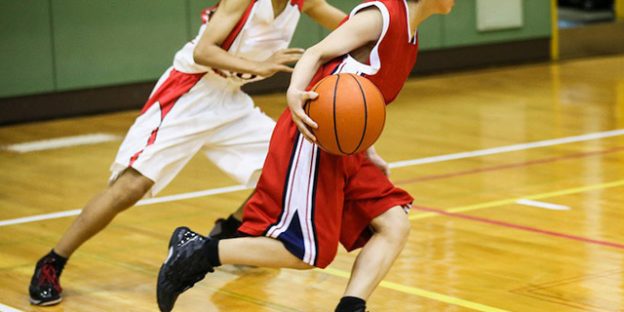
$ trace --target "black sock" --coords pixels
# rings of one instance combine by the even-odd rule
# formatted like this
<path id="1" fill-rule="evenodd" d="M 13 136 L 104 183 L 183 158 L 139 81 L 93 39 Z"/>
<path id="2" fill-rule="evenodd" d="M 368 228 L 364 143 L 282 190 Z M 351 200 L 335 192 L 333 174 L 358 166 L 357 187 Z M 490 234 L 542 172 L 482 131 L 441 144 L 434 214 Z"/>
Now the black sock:
<path id="1" fill-rule="evenodd" d="M 42 258 L 42 260 L 44 259 L 48 259 L 52 261 L 49 261 L 53 264 L 57 271 L 57 275 L 60 275 L 68 259 L 58 254 L 52 249 L 49 253 Z"/>
<path id="2" fill-rule="evenodd" d="M 203 246 L 203 251 L 207 257 L 208 261 L 212 267 L 217 267 L 221 265 L 221 263 L 219 257 L 219 252 L 218 248 L 219 240 L 213 239 L 208 239 L 204 245 Z"/>
<path id="3" fill-rule="evenodd" d="M 356 297 L 348 296 L 344 296 L 346 297 L 342 297 L 340 301 L 335 310 L 335 312 L 364 312 L 366 308 L 366 301 L 360 298 Z"/>
<path id="4" fill-rule="evenodd" d="M 239 220 L 232 215 L 230 215 L 225 221 L 226 225 L 231 228 L 238 229 L 242 223 L 241 220 Z"/>

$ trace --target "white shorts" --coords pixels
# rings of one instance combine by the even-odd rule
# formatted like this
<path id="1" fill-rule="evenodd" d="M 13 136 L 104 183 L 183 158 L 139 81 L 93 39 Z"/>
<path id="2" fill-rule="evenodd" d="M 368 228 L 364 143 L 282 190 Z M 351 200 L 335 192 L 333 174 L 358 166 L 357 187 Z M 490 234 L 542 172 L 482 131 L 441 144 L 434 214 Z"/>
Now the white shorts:
<path id="1" fill-rule="evenodd" d="M 195 154 L 200 150 L 217 166 L 238 182 L 253 186 L 264 163 L 275 122 L 256 107 L 250 97 L 240 90 L 239 86 L 214 74 L 186 74 L 170 68 L 160 79 L 142 111 L 128 132 L 111 167 L 111 183 L 127 168 L 131 167 L 155 183 L 148 195 L 153 196 L 164 188 L 180 171 Z"/>

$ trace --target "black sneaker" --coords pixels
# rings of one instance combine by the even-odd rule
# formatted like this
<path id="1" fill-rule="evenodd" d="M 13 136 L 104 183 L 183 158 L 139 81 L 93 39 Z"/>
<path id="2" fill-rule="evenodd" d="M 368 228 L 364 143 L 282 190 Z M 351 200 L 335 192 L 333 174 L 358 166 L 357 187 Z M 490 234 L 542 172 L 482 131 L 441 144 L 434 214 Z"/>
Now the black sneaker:
<path id="1" fill-rule="evenodd" d="M 29 300 L 31 304 L 36 305 L 46 306 L 58 304 L 62 301 L 62 289 L 59 280 L 62 269 L 58 269 L 57 264 L 55 259 L 49 256 L 45 256 L 38 261 L 30 283 L 29 290 L 30 298 Z"/>
<path id="2" fill-rule="evenodd" d="M 215 221 L 215 224 L 208 236 L 209 238 L 221 240 L 222 239 L 236 238 L 241 236 L 238 231 L 238 229 L 242 223 L 242 222 L 238 220 L 231 216 L 226 219 L 220 218 Z"/>
<path id="3" fill-rule="evenodd" d="M 197 282 L 203 279 L 208 272 L 215 272 L 202 248 L 210 239 L 202 236 L 192 231 L 186 227 L 179 227 L 172 234 L 169 244 L 169 254 L 160 269 L 157 284 L 157 299 L 160 311 L 171 311 L 178 296 L 183 292 L 192 287 Z"/>

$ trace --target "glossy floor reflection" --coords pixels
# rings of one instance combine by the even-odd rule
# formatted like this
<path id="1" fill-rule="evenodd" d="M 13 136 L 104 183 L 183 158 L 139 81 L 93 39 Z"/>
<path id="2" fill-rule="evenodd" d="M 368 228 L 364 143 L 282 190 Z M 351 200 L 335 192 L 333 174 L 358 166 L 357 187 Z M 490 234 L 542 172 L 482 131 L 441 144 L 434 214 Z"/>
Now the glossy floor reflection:
<path id="1" fill-rule="evenodd" d="M 624 309 L 624 158 L 624 55 L 551 64 L 539 64 L 417 78 L 408 82 L 397 101 L 389 107 L 386 128 L 376 148 L 392 165 L 392 179 L 416 198 L 410 217 L 413 226 L 407 247 L 383 283 L 369 301 L 370 311 L 620 311 Z M 154 311 L 156 272 L 165 256 L 168 234 L 181 223 L 206 233 L 216 218 L 228 215 L 250 192 L 222 190 L 219 194 L 138 206 L 121 215 L 110 227 L 80 249 L 72 259 L 62 277 L 66 298 L 59 307 L 34 308 L 27 303 L 27 285 L 36 259 L 51 248 L 73 218 L 63 217 L 13 224 L 19 218 L 80 208 L 92 195 L 106 186 L 109 167 L 120 141 L 27 153 L 0 151 L 0 223 L 0 248 L 0 304 L 24 311 Z M 341 251 L 329 270 L 299 271 L 223 267 L 180 298 L 177 311 L 330 311 L 341 295 L 354 255 Z M 97 133 L 124 136 L 137 111 L 100 116 L 0 127 L 1 146 L 46 139 Z M 235 183 L 199 155 L 160 196 L 231 187 Z M 284 95 L 254 97 L 267 114 L 276 117 L 284 108 Z"/>

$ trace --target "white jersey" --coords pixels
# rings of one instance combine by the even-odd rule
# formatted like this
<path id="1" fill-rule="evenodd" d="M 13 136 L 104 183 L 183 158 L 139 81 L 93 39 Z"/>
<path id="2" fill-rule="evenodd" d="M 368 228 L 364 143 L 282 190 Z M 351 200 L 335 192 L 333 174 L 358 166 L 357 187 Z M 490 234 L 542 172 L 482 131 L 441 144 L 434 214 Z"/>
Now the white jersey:
<path id="1" fill-rule="evenodd" d="M 303 0 L 289 0 L 285 8 L 279 15 L 275 16 L 271 0 L 252 0 L 241 19 L 223 43 L 221 47 L 236 56 L 255 61 L 263 61 L 267 59 L 276 51 L 287 48 L 291 41 L 301 14 Z M 174 60 L 174 68 L 180 72 L 195 73 L 214 72 L 236 84 L 241 85 L 250 82 L 260 80 L 264 78 L 245 73 L 234 73 L 229 71 L 209 68 L 195 63 L 193 59 L 193 52 L 201 36 L 206 29 L 206 25 L 217 8 L 213 7 L 204 11 L 202 15 L 204 23 L 201 27 L 196 38 L 188 43 L 176 53 Z"/>
<path id="2" fill-rule="evenodd" d="M 255 183 L 266 156 L 271 135 L 275 122 L 255 107 L 252 99 L 239 88 L 242 84 L 263 78 L 214 69 L 196 64 L 193 60 L 193 52 L 215 8 L 204 10 L 204 23 L 195 39 L 184 46 L 175 56 L 174 65 L 162 75 L 140 114 L 126 136 L 111 167 L 113 181 L 130 166 L 155 183 L 148 194 L 153 196 L 168 184 L 197 152 L 203 152 L 212 162 L 237 181 L 251 186 Z M 250 0 L 249 6 L 221 47 L 234 55 L 256 61 L 264 61 L 276 51 L 288 47 L 299 19 L 303 0 L 289 0 L 285 10 L 274 18 L 271 0 Z"/>

